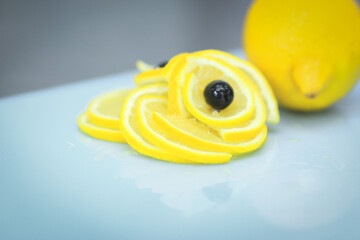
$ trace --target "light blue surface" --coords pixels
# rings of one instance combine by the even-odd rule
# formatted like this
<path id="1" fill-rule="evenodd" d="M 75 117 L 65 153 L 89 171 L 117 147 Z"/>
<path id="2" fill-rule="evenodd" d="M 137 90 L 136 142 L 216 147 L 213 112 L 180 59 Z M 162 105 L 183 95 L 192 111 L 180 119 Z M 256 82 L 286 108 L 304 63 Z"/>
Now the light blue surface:
<path id="1" fill-rule="evenodd" d="M 267 143 L 258 151 L 224 165 L 210 166 L 177 165 L 151 159 L 137 154 L 127 144 L 114 144 L 93 139 L 81 133 L 76 126 L 76 116 L 84 110 L 89 100 L 101 93 L 132 84 L 132 72 L 7 98 L 0 100 L 0 239 L 360 239 L 360 85 L 344 99 L 328 110 L 312 114 L 303 114 L 281 111 L 281 124 L 270 128 Z"/>

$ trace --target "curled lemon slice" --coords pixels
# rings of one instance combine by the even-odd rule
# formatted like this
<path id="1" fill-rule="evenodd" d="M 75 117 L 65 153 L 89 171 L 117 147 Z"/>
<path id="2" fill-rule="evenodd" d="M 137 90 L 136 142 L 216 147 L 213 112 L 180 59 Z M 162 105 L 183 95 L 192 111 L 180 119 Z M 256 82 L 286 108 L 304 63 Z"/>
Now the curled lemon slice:
<path id="1" fill-rule="evenodd" d="M 114 142 L 118 142 L 122 143 L 126 142 L 124 137 L 120 130 L 117 130 L 104 127 L 95 124 L 90 121 L 86 113 L 82 113 L 78 118 L 77 121 L 79 128 L 85 133 L 95 138 L 108 141 Z"/>
<path id="2" fill-rule="evenodd" d="M 277 101 L 271 87 L 267 81 L 265 77 L 254 65 L 249 62 L 236 57 L 236 56 L 230 54 L 222 51 L 209 49 L 210 50 L 204 50 L 195 53 L 203 55 L 220 59 L 242 70 L 256 86 L 260 92 L 263 99 L 265 103 L 267 115 L 267 122 L 274 124 L 277 124 L 280 120 Z"/>
<path id="3" fill-rule="evenodd" d="M 175 74 L 179 73 L 173 70 L 176 70 L 179 64 L 179 63 L 183 62 L 185 58 L 189 55 L 191 55 L 188 53 L 180 53 L 169 60 L 169 61 L 164 68 L 163 71 L 164 76 L 169 80 L 172 77 L 177 75 Z"/>
<path id="4" fill-rule="evenodd" d="M 193 54 L 187 57 L 180 67 L 179 74 L 174 78 L 170 78 L 169 89 L 169 96 L 175 96 L 176 100 L 169 101 L 168 109 L 168 113 L 174 112 L 176 116 L 187 117 L 191 115 L 203 122 L 212 126 L 223 127 L 229 127 L 234 126 L 251 118 L 254 112 L 254 98 L 252 90 L 252 84 L 246 75 L 242 73 L 239 69 L 233 67 L 224 61 L 210 57 Z M 214 80 L 221 80 L 226 82 L 233 88 L 234 94 L 234 100 L 226 109 L 219 111 L 214 109 L 206 103 L 204 96 L 204 90 L 207 85 Z"/>
<path id="5" fill-rule="evenodd" d="M 181 76 L 184 76 L 182 85 L 179 81 L 178 86 L 183 85 L 182 90 L 182 101 L 189 112 L 196 118 L 203 122 L 212 126 L 223 127 L 232 127 L 238 124 L 249 120 L 254 113 L 254 98 L 251 83 L 248 81 L 246 76 L 236 69 L 219 60 L 206 57 L 189 57 L 188 61 L 190 64 L 186 64 Z M 230 105 L 221 111 L 214 109 L 206 102 L 204 95 L 204 90 L 209 83 L 219 79 L 226 82 L 232 87 L 234 94 L 234 99 Z M 200 65 L 200 68 L 192 70 L 190 73 L 186 73 L 193 60 L 198 66 L 203 60 L 206 60 L 203 66 Z M 209 76 L 210 69 L 214 70 Z"/>
<path id="6" fill-rule="evenodd" d="M 152 84 L 137 89 L 131 92 L 126 99 L 122 108 L 120 116 L 120 128 L 128 144 L 136 150 L 141 153 L 145 155 L 149 156 L 166 161 L 178 163 L 193 163 L 190 161 L 184 159 L 180 157 L 182 155 L 177 155 L 167 150 L 164 150 L 154 145 L 146 139 L 143 136 L 139 129 L 138 124 L 136 117 L 136 108 L 139 98 L 146 95 L 150 95 L 167 96 L 168 92 L 168 88 L 167 84 Z"/>
<path id="7" fill-rule="evenodd" d="M 153 113 L 157 112 L 158 113 L 166 114 L 167 98 L 158 96 L 144 96 L 139 100 L 136 113 L 138 125 L 143 136 L 150 142 L 162 149 L 167 150 L 193 162 L 211 164 L 216 164 L 228 162 L 232 156 L 230 153 L 199 150 L 196 145 L 190 145 L 190 144 L 180 140 L 177 136 L 167 131 L 163 128 L 157 122 L 153 120 Z"/>
<path id="8" fill-rule="evenodd" d="M 106 93 L 96 98 L 90 102 L 86 111 L 90 121 L 97 125 L 102 126 L 107 128 L 119 130 L 119 126 L 120 118 L 119 118 L 122 106 L 127 96 L 133 89 L 121 89 Z"/>

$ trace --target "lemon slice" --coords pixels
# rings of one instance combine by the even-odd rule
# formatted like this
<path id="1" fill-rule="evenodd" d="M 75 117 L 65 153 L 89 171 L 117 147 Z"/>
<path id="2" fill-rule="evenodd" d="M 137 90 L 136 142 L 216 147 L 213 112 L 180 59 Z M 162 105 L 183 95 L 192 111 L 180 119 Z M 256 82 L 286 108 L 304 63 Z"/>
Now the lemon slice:
<path id="1" fill-rule="evenodd" d="M 119 89 L 121 90 L 112 91 L 104 94 L 92 100 L 88 106 L 87 111 L 88 116 L 91 122 L 95 123 L 97 125 L 102 126 L 107 128 L 119 130 L 120 115 L 121 109 L 126 97 L 133 90 L 129 89 Z"/>
<path id="2" fill-rule="evenodd" d="M 188 53 L 180 53 L 169 60 L 169 61 L 164 68 L 163 71 L 164 76 L 169 80 L 173 77 L 176 76 L 177 72 L 174 72 L 175 69 L 177 69 L 177 67 L 179 64 L 179 63 L 183 62 L 188 55 L 191 55 Z"/>
<path id="3" fill-rule="evenodd" d="M 227 142 L 241 141 L 248 140 L 253 138 L 261 132 L 265 128 L 266 114 L 265 105 L 258 90 L 255 89 L 254 92 L 255 108 L 255 112 L 251 120 L 230 128 L 215 128 L 219 133 L 223 140 Z"/>
<path id="4" fill-rule="evenodd" d="M 181 100 L 182 96 L 181 91 L 181 87 L 178 83 L 178 78 L 182 77 L 180 72 L 183 68 L 185 63 L 186 63 L 186 57 L 190 55 L 189 53 L 182 53 L 172 58 L 169 62 L 165 67 L 166 74 L 168 78 L 169 82 L 169 94 L 168 98 L 169 102 L 169 106 L 167 110 L 168 115 L 173 115 L 181 117 L 191 117 L 190 113 L 186 110 Z"/>
<path id="5" fill-rule="evenodd" d="M 260 92 L 263 99 L 265 103 L 267 114 L 267 122 L 274 124 L 277 124 L 280 120 L 277 101 L 271 87 L 265 77 L 254 65 L 247 61 L 241 59 L 235 56 L 228 53 L 222 51 L 209 49 L 210 50 L 204 50 L 195 53 L 203 55 L 220 59 L 227 62 L 232 65 L 242 70 L 250 79 L 256 86 Z"/>
<path id="6" fill-rule="evenodd" d="M 85 133 L 95 138 L 108 141 L 114 142 L 118 142 L 122 143 L 126 142 L 124 137 L 120 130 L 108 129 L 110 128 L 103 127 L 95 124 L 90 121 L 86 113 L 82 113 L 78 118 L 77 121 L 79 128 Z"/>
<path id="7" fill-rule="evenodd" d="M 160 112 L 165 114 L 167 110 L 166 106 L 167 104 L 167 98 L 159 96 L 144 96 L 139 100 L 136 113 L 138 125 L 141 132 L 146 139 L 155 145 L 163 149 L 170 151 L 175 154 L 184 158 L 198 163 L 215 164 L 224 163 L 229 161 L 232 156 L 230 153 L 224 152 L 205 151 L 196 149 L 197 145 L 187 145 L 183 142 L 177 140 L 176 135 L 172 134 L 163 129 L 158 123 L 154 121 L 152 116 L 154 112 Z"/>
<path id="8" fill-rule="evenodd" d="M 170 79 L 169 88 L 169 96 L 174 96 L 175 100 L 169 99 L 168 112 L 181 117 L 186 117 L 193 116 L 207 124 L 219 127 L 230 127 L 242 122 L 249 120 L 252 116 L 254 112 L 254 102 L 252 90 L 252 84 L 248 77 L 238 69 L 221 60 L 214 58 L 195 54 L 191 54 L 186 57 L 175 79 Z M 206 102 L 203 95 L 203 91 L 208 84 L 214 80 L 219 79 L 228 82 L 233 89 L 234 93 L 234 100 L 227 108 L 219 112 L 211 108 Z M 186 87 L 185 82 L 186 78 L 190 79 Z M 189 76 L 188 73 L 194 73 Z"/>
<path id="9" fill-rule="evenodd" d="M 174 154 L 169 151 L 164 150 L 155 146 L 150 142 L 143 137 L 139 129 L 137 120 L 136 119 L 136 106 L 139 98 L 146 95 L 152 95 L 167 96 L 168 92 L 168 88 L 167 84 L 152 84 L 137 89 L 131 92 L 126 99 L 122 108 L 120 116 L 120 128 L 128 144 L 136 150 L 142 154 L 162 160 L 171 162 L 180 163 L 191 163 L 193 162 L 184 159 L 179 156 Z"/>
<path id="10" fill-rule="evenodd" d="M 163 69 L 161 68 L 155 68 L 157 69 L 153 69 L 141 72 L 141 73 L 136 76 L 134 81 L 135 81 L 136 86 L 139 87 L 150 84 L 159 83 L 167 83 L 168 81 L 169 80 L 165 77 L 164 76 Z"/>
<path id="11" fill-rule="evenodd" d="M 154 66 L 145 62 L 141 60 L 138 60 L 136 63 L 136 65 L 137 69 L 141 72 L 148 71 L 154 69 Z"/>
<path id="12" fill-rule="evenodd" d="M 209 125 L 217 127 L 233 127 L 243 122 L 250 120 L 254 113 L 254 98 L 251 83 L 247 82 L 247 77 L 241 73 L 238 69 L 234 69 L 229 64 L 227 67 L 225 62 L 222 63 L 215 59 L 210 59 L 207 57 L 202 57 L 194 61 L 198 62 L 205 58 L 208 66 L 201 67 L 191 73 L 182 72 L 184 75 L 184 83 L 178 85 L 183 85 L 182 92 L 182 98 L 178 101 L 182 100 L 187 110 L 196 118 Z M 234 94 L 234 98 L 231 104 L 221 111 L 217 111 L 207 104 L 203 93 L 206 86 L 215 79 L 220 79 L 228 83 L 233 88 Z M 217 66 L 216 71 L 206 70 L 200 70 L 203 68 L 215 68 L 212 66 Z M 191 61 L 193 57 L 189 57 L 189 61 Z"/>
<path id="13" fill-rule="evenodd" d="M 191 116 L 190 112 L 186 110 L 185 106 L 182 99 L 182 83 L 179 83 L 180 80 L 182 80 L 182 76 L 180 75 L 180 71 L 184 68 L 185 62 L 181 61 L 182 62 L 178 62 L 177 66 L 173 69 L 172 73 L 169 79 L 169 94 L 168 98 L 169 102 L 167 110 L 167 113 L 174 116 L 186 118 Z"/>
<path id="14" fill-rule="evenodd" d="M 213 129 L 206 125 L 200 122 L 193 118 L 189 119 L 180 118 L 171 116 L 167 116 L 158 112 L 153 112 L 153 119 L 157 124 L 160 127 L 168 134 L 175 137 L 178 141 L 194 147 L 201 150 L 221 152 L 228 152 L 235 155 L 250 152 L 255 150 L 261 146 L 265 142 L 267 133 L 266 125 L 262 125 L 262 130 L 252 139 L 248 141 L 244 141 L 230 142 L 224 141 Z"/>
<path id="15" fill-rule="evenodd" d="M 135 77 L 135 83 L 137 87 L 143 86 L 148 84 L 161 83 L 165 83 L 169 82 L 169 79 L 171 75 L 177 75 L 173 73 L 173 71 L 179 63 L 183 61 L 184 59 L 188 54 L 189 53 L 182 53 L 175 56 L 169 60 L 165 67 L 161 68 L 154 68 L 153 66 L 146 63 L 142 61 L 137 61 L 137 65 L 138 69 L 142 71 L 142 72 Z"/>

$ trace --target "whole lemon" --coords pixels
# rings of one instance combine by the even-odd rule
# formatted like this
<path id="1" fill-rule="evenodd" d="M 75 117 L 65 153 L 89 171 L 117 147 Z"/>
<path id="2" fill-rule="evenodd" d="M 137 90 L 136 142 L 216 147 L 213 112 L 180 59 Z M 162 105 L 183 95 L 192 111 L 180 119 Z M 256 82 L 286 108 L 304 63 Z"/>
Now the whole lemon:
<path id="1" fill-rule="evenodd" d="M 248 58 L 263 71 L 272 86 L 276 96 L 282 106 L 295 110 L 310 111 L 322 109 L 328 107 L 347 94 L 358 80 L 360 73 L 360 13 L 359 8 L 355 1 L 349 0 L 257 0 L 252 5 L 249 11 L 245 22 L 244 37 L 244 46 Z"/>

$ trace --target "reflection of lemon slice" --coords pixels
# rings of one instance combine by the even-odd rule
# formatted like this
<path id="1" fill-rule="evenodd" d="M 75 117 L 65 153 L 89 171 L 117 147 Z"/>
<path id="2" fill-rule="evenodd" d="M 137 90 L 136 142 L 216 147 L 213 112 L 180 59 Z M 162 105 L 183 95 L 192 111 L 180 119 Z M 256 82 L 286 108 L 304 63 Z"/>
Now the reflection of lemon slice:
<path id="1" fill-rule="evenodd" d="M 197 73 L 196 69 L 192 74 L 187 74 L 186 73 L 182 91 L 182 100 L 188 111 L 197 119 L 209 125 L 219 127 L 233 127 L 243 122 L 250 120 L 254 113 L 254 99 L 252 90 L 248 83 L 242 79 L 246 76 L 241 76 L 240 72 L 232 71 L 224 66 L 215 69 L 217 71 L 207 76 L 209 69 L 205 73 L 201 73 L 201 66 Z M 228 83 L 233 88 L 234 94 L 234 99 L 230 105 L 221 111 L 214 110 L 206 101 L 204 97 L 204 89 L 209 83 L 216 79 L 220 79 Z M 215 66 L 221 63 L 207 59 L 208 61 L 213 63 Z M 205 68 L 212 68 L 212 65 L 202 67 Z"/>
<path id="2" fill-rule="evenodd" d="M 91 122 L 90 121 L 86 113 L 82 113 L 77 119 L 78 125 L 83 132 L 95 138 L 108 141 L 115 142 L 126 142 L 120 130 L 111 129 L 97 125 Z"/>
<path id="3" fill-rule="evenodd" d="M 152 144 L 143 137 L 138 127 L 138 123 L 136 119 L 136 106 L 139 98 L 143 96 L 151 94 L 152 95 L 166 96 L 168 92 L 167 84 L 155 84 L 151 85 L 148 85 L 137 89 L 131 92 L 126 99 L 120 114 L 120 128 L 128 144 L 136 150 L 142 154 L 166 161 L 180 163 L 190 163 L 192 162 L 183 159 L 178 155 L 176 155 L 170 152 L 157 147 Z"/>
<path id="4" fill-rule="evenodd" d="M 249 62 L 238 58 L 235 56 L 225 52 L 217 50 L 204 50 L 195 53 L 199 54 L 220 59 L 242 70 L 256 86 L 260 92 L 265 104 L 267 112 L 267 121 L 270 123 L 275 124 L 279 122 L 279 117 L 278 106 L 277 101 L 271 87 L 267 81 L 264 75 L 253 65 Z"/>
<path id="5" fill-rule="evenodd" d="M 168 81 L 168 80 L 165 76 L 164 78 L 163 69 L 161 68 L 155 68 L 157 69 L 153 69 L 146 71 L 144 71 L 137 75 L 134 80 L 137 87 L 138 87 L 150 84 L 159 83 L 167 83 Z"/>
<path id="6" fill-rule="evenodd" d="M 136 113 L 137 117 L 137 121 L 141 132 L 146 139 L 155 145 L 161 148 L 172 152 L 172 153 L 198 163 L 204 163 L 211 164 L 224 163 L 229 161 L 232 155 L 225 152 L 221 152 L 205 151 L 197 149 L 197 145 L 190 145 L 178 140 L 177 136 L 163 129 L 158 123 L 154 121 L 152 116 L 154 112 L 159 112 L 166 115 L 167 108 L 166 110 L 167 101 L 167 97 L 151 96 L 144 96 L 139 100 Z"/>
<path id="7" fill-rule="evenodd" d="M 108 128 L 115 129 L 119 130 L 119 121 L 121 109 L 126 97 L 131 91 L 131 89 L 121 89 L 107 93 L 106 93 L 92 100 L 87 109 L 87 113 L 90 121 L 100 126 Z"/>
<path id="8" fill-rule="evenodd" d="M 248 121 L 233 127 L 227 128 L 216 128 L 216 129 L 224 140 L 229 142 L 247 140 L 254 138 L 258 134 L 264 129 L 265 125 L 266 116 L 265 105 L 259 93 L 256 89 L 254 92 L 255 108 L 255 112 L 252 118 Z"/>

